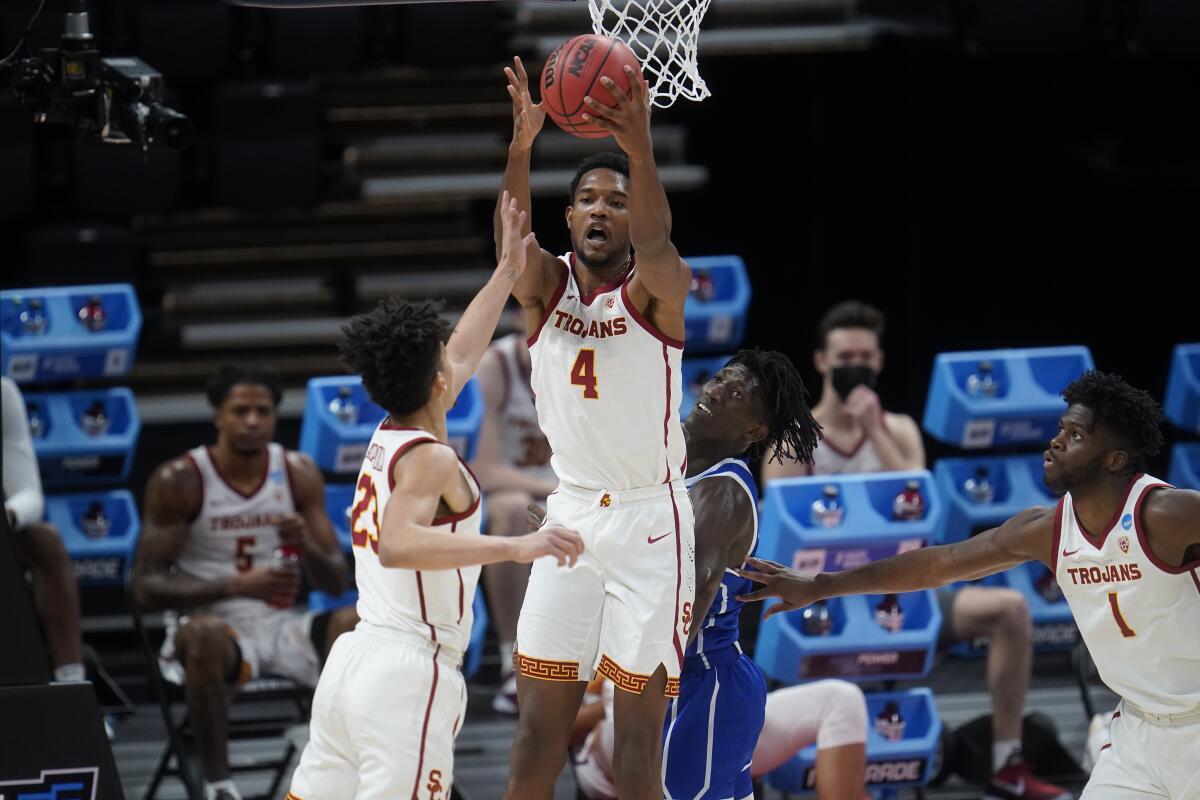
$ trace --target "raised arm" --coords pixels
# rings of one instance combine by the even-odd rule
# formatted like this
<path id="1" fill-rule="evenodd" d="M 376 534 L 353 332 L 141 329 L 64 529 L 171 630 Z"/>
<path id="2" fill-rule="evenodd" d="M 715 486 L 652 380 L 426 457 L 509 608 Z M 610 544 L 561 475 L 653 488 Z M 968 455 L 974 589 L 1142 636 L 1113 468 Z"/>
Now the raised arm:
<path id="1" fill-rule="evenodd" d="M 762 584 L 763 588 L 741 598 L 747 602 L 776 596 L 784 601 L 768 609 L 767 616 L 804 607 L 820 599 L 837 596 L 872 593 L 899 593 L 943 586 L 957 581 L 981 578 L 1030 560 L 1051 564 L 1054 512 L 1053 508 L 1035 507 L 1021 512 L 998 527 L 954 544 L 922 548 L 846 571 L 806 576 L 774 562 L 751 559 L 752 570 L 738 570 L 738 574 Z"/>
<path id="2" fill-rule="evenodd" d="M 537 242 L 533 233 L 521 234 L 527 216 L 525 211 L 518 209 L 517 201 L 506 194 L 501 196 L 505 209 L 502 215 L 503 233 L 501 251 L 497 266 L 490 279 L 474 298 L 459 320 L 447 343 L 447 356 L 451 365 L 451 397 L 455 399 L 474 373 L 490 342 L 509 295 L 518 279 L 525 270 L 527 259 L 527 247 Z"/>
<path id="3" fill-rule="evenodd" d="M 752 543 L 754 531 L 754 511 L 749 496 L 734 479 L 710 478 L 699 482 L 689 493 L 695 520 L 695 560 L 696 588 L 691 617 L 692 625 L 688 635 L 690 643 L 707 615 L 723 579 L 725 569 L 741 567 Z"/>
<path id="4" fill-rule="evenodd" d="M 294 595 L 299 587 L 299 576 L 293 571 L 272 569 L 266 566 L 256 567 L 228 578 L 206 579 L 190 575 L 177 569 L 176 562 L 185 547 L 191 521 L 200 510 L 202 489 L 199 476 L 189 460 L 180 458 L 161 466 L 150 478 L 145 493 L 141 535 L 135 559 L 133 582 L 135 597 L 146 608 L 184 610 L 238 595 L 266 599 L 273 596 Z"/>
<path id="5" fill-rule="evenodd" d="M 378 554 L 382 566 L 420 570 L 445 570 L 509 560 L 527 563 L 545 555 L 554 556 L 560 565 L 573 565 L 584 547 L 578 533 L 551 526 L 521 537 L 495 537 L 459 532 L 450 535 L 431 527 L 443 495 L 453 490 L 456 482 L 461 480 L 458 457 L 450 447 L 439 444 L 429 444 L 415 447 L 399 459 L 393 469 L 395 488 L 384 510 L 381 526 Z"/>
<path id="6" fill-rule="evenodd" d="M 681 258 L 671 239 L 672 218 L 669 204 L 655 163 L 650 124 L 650 93 L 644 77 L 626 65 L 631 88 L 627 95 L 608 78 L 601 78 L 602 85 L 611 93 L 617 104 L 615 108 L 602 105 L 593 98 L 584 98 L 591 111 L 584 118 L 613 133 L 617 143 L 628 156 L 630 168 L 629 212 L 631 241 L 636 257 L 636 273 L 629 289 L 631 297 L 641 311 L 651 311 L 651 318 L 665 335 L 683 340 L 683 307 L 691 285 L 691 270 Z"/>
<path id="7" fill-rule="evenodd" d="M 507 89 L 513 104 L 513 134 L 493 221 L 497 259 L 501 255 L 503 231 L 502 221 L 503 197 L 504 192 L 516 200 L 519 207 L 529 212 L 532 208 L 530 185 L 531 155 L 533 143 L 544 125 L 545 113 L 540 103 L 535 104 L 530 94 L 528 76 L 520 58 L 515 56 L 513 66 L 504 68 L 508 80 Z M 527 330 L 530 336 L 545 314 L 545 306 L 557 286 L 562 269 L 557 259 L 535 242 L 527 246 L 527 262 L 530 266 L 514 285 L 512 294 L 526 311 Z M 523 235 L 532 231 L 531 218 L 527 218 L 522 229 Z"/>
<path id="8" fill-rule="evenodd" d="M 347 583 L 347 569 L 345 560 L 325 508 L 324 481 L 319 469 L 307 454 L 289 451 L 286 456 L 292 491 L 297 513 L 284 518 L 279 525 L 282 542 L 295 545 L 299 550 L 303 567 L 311 584 L 326 593 L 337 595 L 345 591 Z"/>

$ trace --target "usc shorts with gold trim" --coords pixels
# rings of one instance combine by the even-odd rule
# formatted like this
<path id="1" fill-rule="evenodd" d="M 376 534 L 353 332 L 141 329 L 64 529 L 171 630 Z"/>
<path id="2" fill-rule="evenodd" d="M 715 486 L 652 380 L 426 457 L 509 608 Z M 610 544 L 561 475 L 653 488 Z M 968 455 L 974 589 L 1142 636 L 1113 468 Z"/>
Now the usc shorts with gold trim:
<path id="1" fill-rule="evenodd" d="M 676 696 L 694 600 L 694 535 L 692 510 L 683 481 L 630 490 L 588 490 L 562 485 L 547 500 L 546 524 L 579 531 L 586 550 L 572 568 L 559 567 L 553 557 L 543 557 L 533 564 L 517 630 L 517 662 L 522 675 L 545 680 L 588 681 L 600 673 L 623 690 L 640 693 L 659 665 L 665 665 L 668 678 L 666 694 Z"/>

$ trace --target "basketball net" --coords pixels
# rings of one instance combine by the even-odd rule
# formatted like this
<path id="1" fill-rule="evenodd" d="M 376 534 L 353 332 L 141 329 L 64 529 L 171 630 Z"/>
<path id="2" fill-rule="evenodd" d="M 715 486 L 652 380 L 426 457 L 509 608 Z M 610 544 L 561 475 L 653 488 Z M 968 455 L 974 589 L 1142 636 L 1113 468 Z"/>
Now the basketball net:
<path id="1" fill-rule="evenodd" d="M 651 103 L 662 108 L 670 107 L 679 96 L 697 102 L 711 95 L 698 70 L 697 59 L 700 24 L 712 0 L 588 0 L 594 32 L 623 40 L 629 45 L 641 64 L 650 89 Z"/>

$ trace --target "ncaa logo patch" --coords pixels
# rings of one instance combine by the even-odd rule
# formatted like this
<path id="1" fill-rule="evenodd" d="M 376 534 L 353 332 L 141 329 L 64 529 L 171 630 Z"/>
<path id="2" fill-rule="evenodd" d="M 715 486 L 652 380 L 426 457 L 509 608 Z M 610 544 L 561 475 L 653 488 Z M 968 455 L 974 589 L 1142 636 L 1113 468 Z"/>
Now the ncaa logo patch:
<path id="1" fill-rule="evenodd" d="M 610 309 L 614 308 L 615 304 L 615 297 L 609 297 L 606 302 L 606 308 Z"/>
<path id="2" fill-rule="evenodd" d="M 1133 523 L 1133 519 L 1131 514 L 1125 514 L 1121 520 L 1121 525 L 1123 529 L 1129 531 L 1132 527 Z"/>
<path id="3" fill-rule="evenodd" d="M 1129 537 L 1125 536 L 1121 536 L 1118 540 L 1118 545 L 1121 551 L 1126 554 L 1129 552 L 1130 543 L 1129 541 Z"/>

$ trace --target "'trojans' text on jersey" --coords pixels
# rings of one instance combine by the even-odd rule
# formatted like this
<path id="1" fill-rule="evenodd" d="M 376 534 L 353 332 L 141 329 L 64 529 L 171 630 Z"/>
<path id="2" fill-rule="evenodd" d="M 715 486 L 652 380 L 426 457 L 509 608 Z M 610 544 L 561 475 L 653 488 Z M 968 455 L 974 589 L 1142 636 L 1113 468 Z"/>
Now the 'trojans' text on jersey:
<path id="1" fill-rule="evenodd" d="M 1114 564 L 1103 567 L 1085 567 L 1079 568 L 1069 567 L 1064 570 L 1071 576 L 1073 584 L 1094 584 L 1142 580 L 1142 573 L 1137 563 L 1128 563 L 1126 564 Z"/>
<path id="2" fill-rule="evenodd" d="M 582 338 L 597 338 L 602 339 L 626 334 L 628 330 L 627 322 L 624 316 L 618 317 L 612 320 L 599 321 L 593 320 L 589 323 L 564 311 L 555 310 L 555 316 L 554 327 Z"/>

